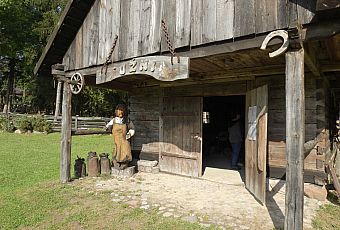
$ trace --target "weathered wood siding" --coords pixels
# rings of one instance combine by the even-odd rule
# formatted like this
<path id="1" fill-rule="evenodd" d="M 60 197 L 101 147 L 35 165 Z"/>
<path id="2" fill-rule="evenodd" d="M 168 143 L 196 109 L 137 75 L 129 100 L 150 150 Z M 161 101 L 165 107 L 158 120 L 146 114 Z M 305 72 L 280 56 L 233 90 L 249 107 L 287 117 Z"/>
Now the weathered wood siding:
<path id="1" fill-rule="evenodd" d="M 148 154 L 152 154 L 157 158 L 159 147 L 159 125 L 161 90 L 163 90 L 165 95 L 180 96 L 199 96 L 203 97 L 218 96 L 245 95 L 247 91 L 247 81 L 239 81 L 237 82 L 228 82 L 212 84 L 203 84 L 183 86 L 171 87 L 161 89 L 144 91 L 130 97 L 130 117 L 136 126 L 136 134 L 132 143 L 133 149 Z M 322 134 L 322 140 L 318 143 L 318 147 L 313 149 L 305 159 L 304 164 L 305 169 L 314 170 L 322 170 L 325 153 L 329 146 L 327 120 L 327 95 L 325 83 L 321 83 L 309 74 L 306 74 L 305 81 L 305 142 L 315 139 L 318 135 Z M 285 142 L 286 136 L 285 124 L 286 120 L 285 113 L 285 75 L 278 75 L 276 76 L 256 78 L 255 82 L 250 81 L 252 88 L 268 84 L 268 164 L 273 167 L 285 168 L 286 164 Z"/>
<path id="2" fill-rule="evenodd" d="M 178 97 L 171 94 L 167 95 L 165 94 L 161 104 L 160 135 L 160 142 L 161 140 L 160 151 L 159 166 L 161 171 L 182 175 L 194 177 L 201 176 L 202 168 L 202 154 L 201 149 L 202 145 L 201 141 L 202 133 L 202 97 Z"/>
<path id="3" fill-rule="evenodd" d="M 321 136 L 320 137 L 321 141 L 318 144 L 316 152 L 316 168 L 322 170 L 324 169 L 324 161 L 330 158 L 332 151 L 330 151 L 331 146 L 330 139 L 330 135 L 331 131 L 335 127 L 330 127 L 330 124 L 334 122 L 337 119 L 335 115 L 337 112 L 333 110 L 331 102 L 331 92 L 329 83 L 324 79 L 317 79 L 316 82 L 316 92 L 315 90 L 316 98 L 316 115 L 317 129 Z"/>
<path id="4" fill-rule="evenodd" d="M 286 163 L 285 140 L 286 131 L 285 98 L 285 76 L 281 76 L 257 78 L 256 85 L 268 84 L 269 87 L 268 96 L 268 162 L 270 166 L 277 167 L 285 167 Z M 315 139 L 326 127 L 318 121 L 318 117 L 325 117 L 324 112 L 320 112 L 319 106 L 324 103 L 325 98 L 322 96 L 317 98 L 317 88 L 324 86 L 317 86 L 317 80 L 307 73 L 305 76 L 305 142 Z M 314 148 L 305 159 L 304 164 L 305 169 L 315 170 L 321 168 L 317 166 L 317 162 L 324 157 L 317 154 L 317 148 Z M 318 116 L 317 113 L 324 113 Z"/>
<path id="5" fill-rule="evenodd" d="M 192 47 L 226 39 L 233 43 L 233 38 L 258 34 L 290 26 L 296 26 L 297 21 L 302 24 L 309 23 L 313 18 L 315 12 L 313 1 L 304 0 L 298 1 L 275 0 L 149 0 L 97 0 L 84 21 L 75 38 L 64 57 L 63 61 L 68 71 L 103 64 L 111 48 L 115 35 L 119 36 L 117 45 L 112 56 L 113 61 L 117 61 L 168 50 L 161 28 L 161 20 L 164 19 L 168 28 L 170 40 L 175 48 L 186 47 Z"/>
<path id="6" fill-rule="evenodd" d="M 158 159 L 159 147 L 159 118 L 160 114 L 159 101 L 160 90 L 153 90 L 149 92 L 142 91 L 142 93 L 130 96 L 129 101 L 129 117 L 135 126 L 135 134 L 132 140 L 131 147 L 132 145 L 132 150 L 141 151 L 141 158 L 144 154 L 145 158 L 149 158 Z"/>

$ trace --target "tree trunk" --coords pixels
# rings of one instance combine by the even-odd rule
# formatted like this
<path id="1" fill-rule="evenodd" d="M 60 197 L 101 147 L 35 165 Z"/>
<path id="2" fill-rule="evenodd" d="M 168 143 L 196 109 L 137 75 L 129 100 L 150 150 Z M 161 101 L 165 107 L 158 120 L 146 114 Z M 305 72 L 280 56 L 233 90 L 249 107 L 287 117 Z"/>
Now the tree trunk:
<path id="1" fill-rule="evenodd" d="M 13 95 L 14 80 L 15 74 L 15 63 L 14 59 L 11 59 L 9 63 L 10 71 L 8 77 L 8 82 L 6 95 L 5 100 L 5 104 L 3 109 L 3 113 L 8 114 L 11 110 L 11 103 Z"/>

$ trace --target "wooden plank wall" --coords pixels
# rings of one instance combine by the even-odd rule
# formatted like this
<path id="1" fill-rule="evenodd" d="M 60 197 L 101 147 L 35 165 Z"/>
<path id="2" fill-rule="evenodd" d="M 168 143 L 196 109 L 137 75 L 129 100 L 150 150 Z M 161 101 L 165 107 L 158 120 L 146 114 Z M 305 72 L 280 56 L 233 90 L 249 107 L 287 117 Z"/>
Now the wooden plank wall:
<path id="1" fill-rule="evenodd" d="M 282 75 L 267 77 L 257 77 L 253 87 L 257 87 L 268 83 L 269 88 L 268 93 L 268 162 L 270 166 L 277 167 L 285 167 L 286 163 L 285 146 L 285 90 L 284 85 L 286 76 Z M 159 97 L 160 93 L 157 89 L 154 93 L 149 92 L 131 96 L 130 101 L 130 117 L 134 122 L 136 126 L 136 133 L 132 145 L 134 150 L 142 150 L 154 154 L 158 154 L 159 126 Z M 310 75 L 306 73 L 305 84 L 305 97 L 306 102 L 305 121 L 305 141 L 313 140 L 318 135 L 327 129 L 326 124 L 327 116 L 325 106 L 327 106 L 324 85 L 320 83 Z M 243 95 L 247 92 L 247 81 L 241 81 L 239 82 L 230 82 L 215 84 L 169 87 L 163 89 L 165 95 L 182 96 L 220 96 Z M 316 170 L 321 170 L 323 165 L 324 153 L 320 156 L 315 147 L 305 159 L 305 169 Z M 327 131 L 324 135 L 324 140 L 319 143 L 319 151 L 324 151 L 329 144 Z"/>
<path id="2" fill-rule="evenodd" d="M 318 144 L 316 154 L 317 154 L 316 165 L 316 169 L 323 169 L 324 167 L 323 161 L 329 158 L 332 152 L 330 149 L 331 145 L 330 140 L 330 129 L 331 129 L 329 121 L 334 121 L 337 119 L 332 118 L 330 113 L 332 105 L 331 104 L 330 92 L 331 92 L 329 84 L 325 79 L 318 79 L 316 82 L 316 112 L 317 130 L 321 135 L 321 140 Z"/>
<path id="3" fill-rule="evenodd" d="M 155 89 L 146 91 L 144 88 L 143 91 L 139 91 L 139 93 L 131 95 L 129 99 L 129 117 L 135 125 L 136 129 L 136 133 L 131 144 L 134 151 L 141 151 L 140 157 L 158 159 L 159 144 L 158 146 L 159 138 L 159 127 L 160 105 L 159 100 L 162 89 L 155 90 Z M 192 86 L 184 86 L 164 88 L 164 94 L 168 95 L 185 96 L 221 96 L 240 95 L 244 95 L 246 91 L 246 82 L 233 82 L 232 84 L 228 83 Z"/>
<path id="4" fill-rule="evenodd" d="M 240 82 L 233 82 L 214 84 L 209 84 L 195 85 L 185 86 L 173 87 L 165 88 L 164 90 L 167 95 L 186 96 L 201 96 L 205 97 L 214 96 L 222 96 L 241 95 L 245 95 L 246 91 L 246 82 L 242 81 L 238 81 Z"/>
<path id="5" fill-rule="evenodd" d="M 285 144 L 286 127 L 285 120 L 286 122 L 285 111 L 285 77 L 283 74 L 282 76 L 266 77 L 256 79 L 256 85 L 259 86 L 267 83 L 269 87 L 268 96 L 268 109 L 269 107 L 268 116 L 268 160 L 270 166 L 279 167 L 285 167 L 286 163 Z M 317 101 L 317 80 L 307 73 L 305 76 L 305 142 L 312 140 L 317 137 L 316 136 L 320 134 L 321 130 L 318 126 L 318 120 L 317 118 L 318 108 L 319 103 L 325 99 L 320 97 Z M 316 149 L 313 149 L 305 159 L 305 169 L 317 170 L 316 164 L 318 158 Z"/>
<path id="6" fill-rule="evenodd" d="M 236 39 L 240 37 L 258 34 L 290 26 L 296 26 L 297 20 L 302 24 L 308 23 L 313 19 L 315 8 L 313 1 L 303 0 L 287 1 L 283 0 L 184 0 L 98 0 L 94 4 L 64 57 L 64 63 L 67 67 L 67 71 L 99 65 L 104 63 L 111 48 L 115 35 L 119 36 L 117 46 L 113 54 L 113 61 L 124 60 L 143 55 L 167 51 L 168 47 L 161 29 L 161 19 L 164 19 L 168 28 L 170 40 L 175 48 L 186 47 L 192 47 L 218 41 Z"/>
<path id="7" fill-rule="evenodd" d="M 141 151 L 141 155 L 150 155 L 146 157 L 148 158 L 158 159 L 159 149 L 159 114 L 160 116 L 159 100 L 160 90 L 153 90 L 149 92 L 144 92 L 140 94 L 131 95 L 129 99 L 129 117 L 135 126 L 135 134 L 131 141 L 132 150 Z M 154 155 L 156 156 L 149 156 Z"/>

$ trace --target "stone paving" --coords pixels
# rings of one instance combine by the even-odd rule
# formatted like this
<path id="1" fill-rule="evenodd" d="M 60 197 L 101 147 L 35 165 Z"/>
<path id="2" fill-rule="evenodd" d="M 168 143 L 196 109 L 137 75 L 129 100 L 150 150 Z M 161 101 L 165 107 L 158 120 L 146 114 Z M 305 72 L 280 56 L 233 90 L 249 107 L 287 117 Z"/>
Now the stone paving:
<path id="1" fill-rule="evenodd" d="M 143 209 L 148 212 L 152 210 L 165 217 L 173 217 L 182 219 L 191 222 L 196 222 L 204 226 L 216 225 L 222 228 L 243 229 L 278 229 L 283 228 L 284 216 L 284 186 L 275 186 L 275 182 L 269 185 L 277 188 L 267 192 L 266 206 L 261 206 L 245 188 L 243 184 L 229 184 L 201 179 L 190 178 L 162 173 L 155 174 L 140 172 L 129 178 L 117 178 L 113 177 L 109 179 L 96 178 L 93 190 L 111 190 L 112 202 L 122 202 L 127 204 L 131 207 Z M 311 228 L 311 222 L 321 202 L 304 197 L 304 228 L 307 229 Z"/>

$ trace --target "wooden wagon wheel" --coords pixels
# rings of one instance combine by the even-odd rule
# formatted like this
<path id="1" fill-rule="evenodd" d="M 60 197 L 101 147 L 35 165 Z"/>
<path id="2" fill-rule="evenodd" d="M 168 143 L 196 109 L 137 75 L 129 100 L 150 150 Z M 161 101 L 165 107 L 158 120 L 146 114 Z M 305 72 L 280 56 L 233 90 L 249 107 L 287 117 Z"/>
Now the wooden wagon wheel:
<path id="1" fill-rule="evenodd" d="M 70 88 L 72 93 L 75 94 L 79 94 L 82 89 L 85 83 L 84 81 L 84 77 L 79 73 L 75 73 L 71 76 L 70 83 Z"/>

